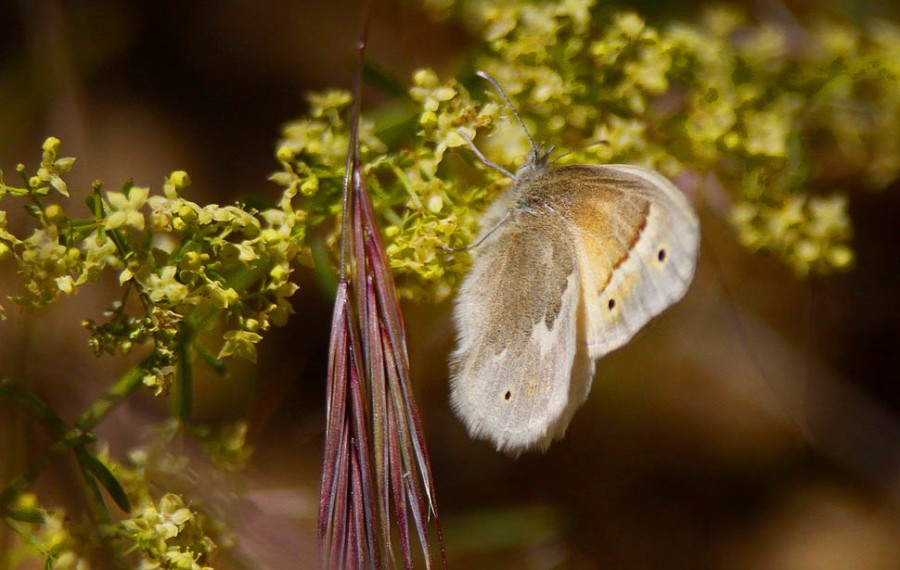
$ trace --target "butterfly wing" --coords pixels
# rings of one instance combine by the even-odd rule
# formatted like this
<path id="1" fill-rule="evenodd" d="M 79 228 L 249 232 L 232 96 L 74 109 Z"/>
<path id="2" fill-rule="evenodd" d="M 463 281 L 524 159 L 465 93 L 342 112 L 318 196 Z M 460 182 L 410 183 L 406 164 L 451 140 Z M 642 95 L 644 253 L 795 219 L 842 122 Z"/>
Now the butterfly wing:
<path id="1" fill-rule="evenodd" d="M 566 220 L 577 248 L 577 256 L 586 316 L 587 342 L 591 357 L 596 359 L 628 342 L 649 320 L 683 297 L 694 275 L 699 244 L 699 225 L 696 215 L 682 192 L 670 182 L 655 171 L 631 165 L 609 165 L 605 166 L 570 166 L 549 171 L 532 190 L 548 197 L 548 205 Z"/>
<path id="2" fill-rule="evenodd" d="M 562 436 L 571 414 L 568 410 L 571 387 L 579 382 L 590 382 L 592 363 L 585 350 L 579 351 L 577 343 L 581 286 L 576 248 L 569 231 L 557 218 L 517 210 L 508 221 L 500 227 L 481 245 L 473 267 L 461 286 L 456 302 L 455 317 L 458 334 L 458 347 L 453 356 L 451 375 L 451 404 L 474 438 L 491 439 L 500 450 L 516 453 L 530 447 L 546 448 L 554 438 Z"/>
<path id="3" fill-rule="evenodd" d="M 473 437 L 493 440 L 498 449 L 517 453 L 530 447 L 546 448 L 552 440 L 562 436 L 574 412 L 588 396 L 596 359 L 628 342 L 646 323 L 684 295 L 693 277 L 699 244 L 699 226 L 695 213 L 681 192 L 658 173 L 636 166 L 613 165 L 609 166 L 572 166 L 540 172 L 521 186 L 523 205 L 480 246 L 479 254 L 458 295 L 455 316 L 459 340 L 452 364 L 451 403 Z"/>

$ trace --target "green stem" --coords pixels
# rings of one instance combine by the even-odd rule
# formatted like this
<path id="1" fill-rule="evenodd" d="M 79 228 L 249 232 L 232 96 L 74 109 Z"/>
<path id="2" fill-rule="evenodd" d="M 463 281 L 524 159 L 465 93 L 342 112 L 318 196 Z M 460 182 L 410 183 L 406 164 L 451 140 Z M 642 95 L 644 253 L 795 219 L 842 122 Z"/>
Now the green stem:
<path id="1" fill-rule="evenodd" d="M 193 337 L 192 331 L 190 326 L 182 322 L 176 343 L 177 359 L 177 370 L 175 388 L 172 403 L 172 414 L 180 420 L 186 420 L 190 414 L 192 406 L 192 396 L 193 386 L 192 365 L 190 357 L 190 347 Z"/>
<path id="2" fill-rule="evenodd" d="M 120 401 L 130 394 L 142 384 L 147 365 L 153 357 L 148 357 L 125 373 L 104 395 L 93 403 L 76 421 L 75 426 L 81 430 L 88 431 L 98 424 L 117 406 Z"/>

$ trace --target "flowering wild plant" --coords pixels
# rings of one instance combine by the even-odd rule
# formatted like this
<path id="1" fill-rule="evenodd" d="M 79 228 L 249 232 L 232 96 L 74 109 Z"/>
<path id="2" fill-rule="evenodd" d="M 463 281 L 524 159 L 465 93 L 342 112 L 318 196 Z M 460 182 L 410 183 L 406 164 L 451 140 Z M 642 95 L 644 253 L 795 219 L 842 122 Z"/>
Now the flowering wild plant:
<path id="1" fill-rule="evenodd" d="M 707 214 L 727 219 L 744 247 L 778 257 L 800 277 L 849 270 L 853 262 L 848 197 L 836 180 L 850 172 L 869 188 L 883 188 L 900 174 L 900 27 L 881 20 L 856 28 L 821 17 L 808 24 L 754 22 L 734 6 L 703 9 L 693 22 L 650 25 L 634 12 L 618 12 L 596 1 L 424 0 L 423 7 L 437 19 L 456 19 L 479 39 L 478 49 L 454 79 L 424 68 L 413 73 L 404 107 L 375 121 L 351 112 L 352 95 L 339 89 L 309 95 L 310 113 L 285 127 L 276 155 L 281 168 L 271 179 L 283 189 L 279 202 L 268 210 L 192 201 L 189 176 L 179 171 L 167 176 L 160 191 L 125 184 L 118 191 L 70 189 L 64 180 L 75 159 L 62 157 L 60 140 L 47 138 L 38 169 L 0 178 L 0 264 L 15 265 L 18 293 L 8 300 L 36 311 L 112 272 L 121 288 L 100 321 L 85 320 L 90 347 L 98 356 L 141 351 L 145 356 L 71 425 L 14 378 L 1 381 L 0 396 L 59 437 L 37 462 L 0 485 L 0 516 L 23 540 L 18 557 L 37 556 L 54 568 L 84 568 L 93 544 L 126 562 L 139 558 L 146 568 L 202 568 L 210 565 L 215 544 L 227 543 L 227 533 L 200 501 L 157 489 L 146 454 L 137 449 L 126 464 L 111 459 L 91 432 L 123 400 L 143 388 L 172 399 L 174 419 L 187 419 L 195 366 L 224 371 L 228 359 L 256 360 L 259 340 L 291 315 L 292 262 L 311 263 L 318 243 L 334 254 L 341 275 L 333 329 L 320 537 L 330 565 L 390 564 L 390 529 L 397 528 L 405 567 L 414 564 L 410 539 L 417 537 L 427 554 L 429 519 L 437 508 L 419 421 L 410 389 L 402 322 L 393 295 L 424 303 L 448 298 L 468 266 L 465 253 L 448 258 L 440 248 L 470 244 L 481 214 L 508 181 L 456 149 L 466 144 L 462 130 L 496 163 L 514 165 L 528 152 L 524 136 L 489 93 L 470 92 L 475 69 L 484 69 L 502 85 L 537 139 L 572 151 L 559 160 L 565 163 L 635 163 L 652 167 L 679 183 Z M 53 455 L 72 454 L 93 500 L 91 520 L 68 522 L 59 507 L 47 506 L 29 489 Z M 218 450 L 238 464 L 246 460 L 245 424 L 211 438 Z M 22 234 L 10 228 L 7 212 L 23 204 L 32 224 Z M 112 517 L 101 496 L 102 487 L 127 516 Z M 204 332 L 221 331 L 223 342 L 212 346 Z"/>

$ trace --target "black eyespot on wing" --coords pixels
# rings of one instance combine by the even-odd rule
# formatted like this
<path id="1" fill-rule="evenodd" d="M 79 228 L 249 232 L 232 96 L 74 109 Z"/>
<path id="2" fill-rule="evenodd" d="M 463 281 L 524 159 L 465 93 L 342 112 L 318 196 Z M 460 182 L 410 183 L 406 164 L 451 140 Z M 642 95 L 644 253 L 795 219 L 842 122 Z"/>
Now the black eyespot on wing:
<path id="1" fill-rule="evenodd" d="M 504 396 L 504 399 L 508 401 L 511 397 L 511 392 L 509 391 L 507 391 Z"/>
<path id="2" fill-rule="evenodd" d="M 660 262 L 664 262 L 666 260 L 667 254 L 666 250 L 664 248 L 660 248 L 658 252 L 657 257 Z"/>
<path id="3" fill-rule="evenodd" d="M 611 298 L 610 298 L 608 302 L 608 308 L 609 310 L 613 310 L 615 308 L 616 304 L 616 303 L 615 299 Z"/>

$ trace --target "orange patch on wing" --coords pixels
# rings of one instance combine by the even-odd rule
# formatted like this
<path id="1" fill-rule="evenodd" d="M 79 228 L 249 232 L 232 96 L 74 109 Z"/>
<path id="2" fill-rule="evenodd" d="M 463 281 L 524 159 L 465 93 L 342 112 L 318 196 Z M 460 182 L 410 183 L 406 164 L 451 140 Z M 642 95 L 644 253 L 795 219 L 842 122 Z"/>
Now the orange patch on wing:
<path id="1" fill-rule="evenodd" d="M 634 225 L 632 231 L 626 235 L 621 235 L 617 238 L 610 236 L 610 230 L 615 231 L 611 223 L 599 224 L 600 220 L 590 220 L 588 216 L 584 216 L 577 222 L 580 229 L 586 233 L 598 238 L 594 240 L 587 240 L 584 245 L 587 261 L 594 273 L 598 277 L 597 292 L 602 293 L 608 285 L 615 270 L 625 262 L 646 228 L 651 203 L 645 202 L 640 211 L 633 218 Z M 591 209 L 587 211 L 596 216 L 596 210 Z"/>

